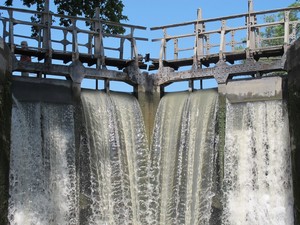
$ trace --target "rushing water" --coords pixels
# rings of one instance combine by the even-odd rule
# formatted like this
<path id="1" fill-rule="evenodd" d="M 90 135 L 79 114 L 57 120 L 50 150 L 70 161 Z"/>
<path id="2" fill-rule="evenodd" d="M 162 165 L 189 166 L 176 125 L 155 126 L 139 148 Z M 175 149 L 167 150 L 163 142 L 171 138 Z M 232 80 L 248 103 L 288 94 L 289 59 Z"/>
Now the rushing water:
<path id="1" fill-rule="evenodd" d="M 293 200 L 291 170 L 291 165 L 289 141 L 288 119 L 285 104 L 281 101 L 266 101 L 262 102 L 232 104 L 228 103 L 227 109 L 225 157 L 224 163 L 225 177 L 224 176 L 225 206 L 223 224 L 234 225 L 293 225 Z"/>
<path id="2" fill-rule="evenodd" d="M 217 93 L 215 90 L 197 92 L 169 94 L 164 97 L 161 102 L 157 113 L 151 153 L 150 185 L 152 192 L 150 203 L 153 220 L 153 224 L 169 225 L 174 224 L 196 225 L 199 224 L 209 224 L 212 209 L 213 187 L 213 176 L 215 152 L 216 141 L 215 128 Z"/>
<path id="3" fill-rule="evenodd" d="M 12 139 L 11 150 L 10 173 L 10 183 L 9 220 L 12 225 L 19 225 L 76 224 L 77 216 L 77 202 L 76 185 L 74 133 L 73 107 L 68 105 L 60 105 L 41 103 L 21 103 L 16 100 L 12 112 L 12 126 L 11 133 Z"/>
<path id="4" fill-rule="evenodd" d="M 224 157 L 224 167 L 220 168 L 218 150 L 219 139 L 217 127 L 218 103 L 218 94 L 216 90 L 209 90 L 193 92 L 171 93 L 162 98 L 156 116 L 151 146 L 149 148 L 145 134 L 144 123 L 137 100 L 130 94 L 110 93 L 82 90 L 82 116 L 70 105 L 59 104 L 19 102 L 15 98 L 12 113 L 10 181 L 9 218 L 11 225 L 192 225 L 267 225 L 293 225 L 293 200 L 287 111 L 285 104 L 281 101 L 227 104 Z M 216 184 L 216 174 L 219 170 L 224 173 L 222 190 L 220 183 Z"/>
<path id="5" fill-rule="evenodd" d="M 80 174 L 81 178 L 80 193 L 85 202 L 81 205 L 80 224 L 108 224 L 112 225 L 133 224 L 147 224 L 148 213 L 147 202 L 147 173 L 149 158 L 147 139 L 145 133 L 141 112 L 137 100 L 133 97 L 128 95 L 113 93 L 109 95 L 99 92 L 86 91 L 82 93 L 86 130 L 86 137 L 82 140 L 81 161 L 81 170 Z"/>

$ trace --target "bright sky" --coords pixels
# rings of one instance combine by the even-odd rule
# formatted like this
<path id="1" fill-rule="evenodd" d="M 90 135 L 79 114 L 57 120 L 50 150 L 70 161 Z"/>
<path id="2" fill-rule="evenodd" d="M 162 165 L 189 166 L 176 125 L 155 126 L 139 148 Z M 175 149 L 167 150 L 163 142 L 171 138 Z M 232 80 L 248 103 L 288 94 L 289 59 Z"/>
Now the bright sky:
<path id="1" fill-rule="evenodd" d="M 191 21 L 196 19 L 196 13 L 198 8 L 202 9 L 203 18 L 210 18 L 242 13 L 247 12 L 248 0 L 151 0 L 123 0 L 123 4 L 125 5 L 124 14 L 128 16 L 130 24 L 136 24 L 148 27 L 170 24 L 179 23 L 187 21 Z M 294 0 L 254 0 L 254 10 L 256 11 L 286 7 L 296 1 Z"/>

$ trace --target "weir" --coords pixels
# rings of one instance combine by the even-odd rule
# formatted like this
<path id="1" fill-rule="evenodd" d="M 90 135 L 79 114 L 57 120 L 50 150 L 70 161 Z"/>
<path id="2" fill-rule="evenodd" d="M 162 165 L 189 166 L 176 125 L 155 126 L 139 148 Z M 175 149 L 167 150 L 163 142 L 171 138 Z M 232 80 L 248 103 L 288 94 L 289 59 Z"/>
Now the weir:
<path id="1" fill-rule="evenodd" d="M 0 49 L 0 224 L 134 224 L 229 224 L 298 224 L 300 220 L 299 153 L 299 78 L 299 21 L 291 21 L 289 16 L 300 8 L 289 8 L 254 12 L 251 0 L 248 13 L 219 18 L 203 19 L 199 10 L 195 21 L 150 28 L 163 31 L 164 37 L 152 40 L 161 42 L 159 58 L 139 55 L 137 42 L 149 39 L 134 36 L 134 31 L 146 27 L 101 21 L 96 11 L 95 18 L 68 17 L 73 25 L 68 28 L 60 27 L 50 22 L 63 16 L 46 11 L 40 13 L 42 19 L 40 25 L 16 18 L 18 13 L 29 14 L 40 14 L 36 11 L 1 7 L 3 30 Z M 133 93 L 119 93 L 110 90 L 110 81 L 121 81 L 133 86 Z M 176 93 L 167 93 L 164 88 L 176 81 L 187 81 L 189 85 L 187 91 Z M 100 28 L 105 25 L 125 27 L 125 35 L 112 35 L 104 33 Z M 217 87 L 209 90 L 197 90 L 194 83 L 199 80 L 202 89 L 202 81 L 213 78 L 217 81 Z M 283 27 L 283 36 L 271 37 L 262 36 L 265 29 L 276 26 Z M 37 27 L 38 35 L 34 37 L 18 33 L 18 25 L 26 26 L 30 30 L 33 25 Z M 261 21 L 261 17 L 280 12 L 284 19 L 270 23 Z M 182 30 L 186 26 L 192 27 L 191 33 L 168 35 L 168 29 L 175 28 Z M 87 79 L 95 81 L 95 90 L 87 90 L 82 87 L 82 82 Z M 118 39 L 118 46 L 104 46 L 105 37 Z M 17 58 L 20 54 L 36 57 L 32 62 L 23 62 Z M 179 45 L 186 37 L 192 48 L 183 49 Z M 28 41 L 29 47 L 23 50 L 19 44 L 21 39 Z M 92 29 L 84 28 L 79 24 L 87 21 L 93 25 Z M 244 25 L 231 27 L 235 20 L 243 20 Z M 99 91 L 98 80 L 103 81 L 104 89 Z M 61 32 L 61 40 L 55 38 L 54 32 Z M 218 28 L 210 28 L 210 23 L 219 23 Z M 126 56 L 126 42 L 129 47 L 130 57 Z M 117 51 L 113 56 L 105 54 L 110 51 Z M 168 53 L 172 43 L 173 57 Z M 246 41 L 237 41 L 242 34 Z M 29 72 L 29 77 L 18 75 Z M 217 34 L 217 44 L 212 41 Z M 150 74 L 145 70 L 157 72 Z"/>

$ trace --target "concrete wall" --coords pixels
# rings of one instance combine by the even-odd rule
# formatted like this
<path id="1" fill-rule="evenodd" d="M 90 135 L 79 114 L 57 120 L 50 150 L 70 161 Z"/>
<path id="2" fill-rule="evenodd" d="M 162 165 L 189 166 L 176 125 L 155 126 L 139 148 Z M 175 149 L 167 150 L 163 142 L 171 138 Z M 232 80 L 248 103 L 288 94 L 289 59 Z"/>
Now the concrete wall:
<path id="1" fill-rule="evenodd" d="M 291 142 L 292 154 L 294 190 L 295 212 L 295 225 L 300 223 L 300 39 L 298 39 L 290 48 L 287 53 L 286 68 L 288 72 L 288 82 L 287 86 L 288 94 L 287 99 L 288 97 L 289 122 L 290 128 Z"/>
<path id="2" fill-rule="evenodd" d="M 7 219 L 8 206 L 8 202 L 9 192 L 8 194 L 9 186 L 9 166 L 10 144 L 10 134 L 11 120 L 10 122 L 11 114 L 11 98 L 10 83 L 11 85 L 10 76 L 11 72 L 10 71 L 11 60 L 10 57 L 3 57 L 5 56 L 9 56 L 10 52 L 7 46 L 3 42 L 0 37 L 0 224 L 8 224 Z"/>

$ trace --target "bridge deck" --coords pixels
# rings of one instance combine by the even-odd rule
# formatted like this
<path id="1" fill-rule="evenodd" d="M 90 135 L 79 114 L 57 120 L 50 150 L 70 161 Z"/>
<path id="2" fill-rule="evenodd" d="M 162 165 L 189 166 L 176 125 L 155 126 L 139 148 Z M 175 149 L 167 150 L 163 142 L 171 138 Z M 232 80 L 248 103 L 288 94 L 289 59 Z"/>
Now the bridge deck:
<path id="1" fill-rule="evenodd" d="M 25 55 L 33 57 L 37 57 L 39 61 L 45 59 L 46 57 L 46 51 L 32 48 L 28 49 L 24 49 L 17 47 L 14 49 L 14 53 L 20 55 Z M 129 60 L 116 58 L 106 57 L 105 56 L 104 63 L 107 66 L 111 66 L 116 67 L 120 70 L 128 66 L 134 60 L 130 59 Z M 53 52 L 52 50 L 52 59 L 58 60 L 62 60 L 64 64 L 66 64 L 70 62 L 72 62 L 72 58 L 74 53 L 54 50 Z M 97 58 L 93 55 L 85 53 L 79 53 L 79 60 L 83 63 L 87 63 L 89 67 L 97 64 Z M 139 62 L 139 68 L 142 69 L 147 69 L 147 65 L 143 62 Z"/>
<path id="2" fill-rule="evenodd" d="M 261 58 L 277 57 L 281 57 L 284 53 L 284 49 L 283 46 L 273 46 L 271 47 L 261 48 L 253 51 L 253 57 L 255 60 L 259 60 Z M 180 67 L 189 66 L 193 65 L 194 61 L 193 57 L 189 57 L 191 58 L 186 58 L 167 60 L 163 60 L 163 65 L 166 66 L 170 67 L 176 70 L 180 68 Z M 246 52 L 244 51 L 237 51 L 235 52 L 226 52 L 224 53 L 225 57 L 225 61 L 229 62 L 231 64 L 235 64 L 235 62 L 240 60 L 244 60 L 248 57 L 246 57 Z M 201 64 L 207 67 L 210 67 L 210 64 L 216 64 L 220 59 L 219 54 L 211 54 L 205 56 L 200 60 Z M 149 70 L 157 70 L 159 67 L 159 59 L 152 59 L 152 65 L 149 66 Z"/>

